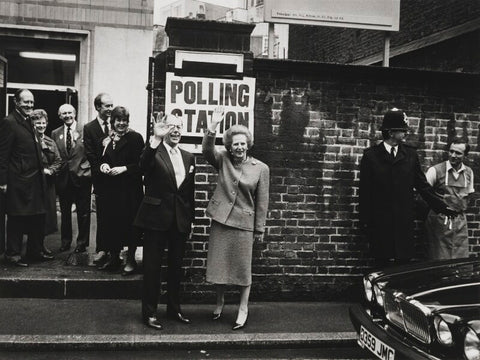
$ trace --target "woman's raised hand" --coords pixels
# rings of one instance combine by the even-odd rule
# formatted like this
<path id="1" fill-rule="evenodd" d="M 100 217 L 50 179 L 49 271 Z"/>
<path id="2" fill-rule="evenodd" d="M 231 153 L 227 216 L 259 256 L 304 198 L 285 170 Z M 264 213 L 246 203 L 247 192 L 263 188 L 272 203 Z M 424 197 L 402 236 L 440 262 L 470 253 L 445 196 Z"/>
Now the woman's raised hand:
<path id="1" fill-rule="evenodd" d="M 209 129 L 210 131 L 214 132 L 216 129 L 218 125 L 224 118 L 224 107 L 220 106 L 219 106 L 214 109 L 214 110 L 211 117 L 211 123 Z"/>

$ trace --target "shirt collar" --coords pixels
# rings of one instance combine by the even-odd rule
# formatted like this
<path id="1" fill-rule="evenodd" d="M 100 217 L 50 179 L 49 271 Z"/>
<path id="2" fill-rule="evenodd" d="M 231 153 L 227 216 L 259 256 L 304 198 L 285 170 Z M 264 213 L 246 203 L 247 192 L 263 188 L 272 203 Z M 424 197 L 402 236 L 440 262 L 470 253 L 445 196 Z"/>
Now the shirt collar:
<path id="1" fill-rule="evenodd" d="M 164 141 L 163 140 L 163 144 L 169 154 L 171 154 L 171 149 L 173 149 L 173 147 L 172 147 Z M 178 150 L 179 150 L 178 146 L 175 146 L 175 149 Z"/>
<path id="2" fill-rule="evenodd" d="M 102 120 L 97 114 L 97 117 L 96 118 L 103 130 L 103 126 L 104 120 Z M 110 130 L 110 123 L 108 118 L 107 120 L 107 125 Z"/>
<path id="3" fill-rule="evenodd" d="M 76 124 L 78 123 L 74 120 L 71 126 L 70 125 L 70 130 L 73 131 L 77 130 L 76 129 Z M 66 132 L 68 128 L 66 124 L 64 124 L 64 128 Z"/>
<path id="4" fill-rule="evenodd" d="M 446 165 L 446 169 L 448 173 L 451 170 L 449 169 L 453 169 L 454 172 L 460 173 L 464 171 L 466 170 L 464 169 L 466 169 L 464 164 L 462 162 L 462 164 L 459 170 L 454 169 L 449 160 L 447 160 Z"/>
<path id="5" fill-rule="evenodd" d="M 388 144 L 384 141 L 383 143 L 386 150 L 390 155 L 391 149 L 393 147 L 394 148 L 394 152 L 397 153 L 398 151 L 398 144 L 397 146 L 392 146 L 390 145 Z"/>
<path id="6" fill-rule="evenodd" d="M 19 115 L 21 116 L 23 120 L 25 120 L 28 118 L 18 110 L 15 108 L 15 110 L 18 114 Z"/>

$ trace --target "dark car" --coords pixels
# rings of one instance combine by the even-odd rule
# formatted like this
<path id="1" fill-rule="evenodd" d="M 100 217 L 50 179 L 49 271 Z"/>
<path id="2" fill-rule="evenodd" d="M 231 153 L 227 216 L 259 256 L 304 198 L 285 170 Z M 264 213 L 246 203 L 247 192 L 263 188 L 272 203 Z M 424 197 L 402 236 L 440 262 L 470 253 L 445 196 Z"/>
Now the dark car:
<path id="1" fill-rule="evenodd" d="M 447 359 L 480 360 L 480 258 L 471 258 L 418 263 L 371 273 L 364 277 L 364 303 L 350 307 L 350 318 L 358 334 L 358 344 L 372 353 L 378 358 L 386 360 L 411 359 Z"/>

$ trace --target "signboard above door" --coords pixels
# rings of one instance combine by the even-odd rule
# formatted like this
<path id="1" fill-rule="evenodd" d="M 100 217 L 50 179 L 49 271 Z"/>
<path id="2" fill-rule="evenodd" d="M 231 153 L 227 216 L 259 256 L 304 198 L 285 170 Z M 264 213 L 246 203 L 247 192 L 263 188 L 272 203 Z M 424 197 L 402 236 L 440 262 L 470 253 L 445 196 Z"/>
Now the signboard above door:
<path id="1" fill-rule="evenodd" d="M 264 22 L 323 26 L 353 28 L 377 30 L 390 31 L 399 31 L 400 0 L 297 0 L 293 1 L 289 0 L 264 0 L 263 9 Z"/>

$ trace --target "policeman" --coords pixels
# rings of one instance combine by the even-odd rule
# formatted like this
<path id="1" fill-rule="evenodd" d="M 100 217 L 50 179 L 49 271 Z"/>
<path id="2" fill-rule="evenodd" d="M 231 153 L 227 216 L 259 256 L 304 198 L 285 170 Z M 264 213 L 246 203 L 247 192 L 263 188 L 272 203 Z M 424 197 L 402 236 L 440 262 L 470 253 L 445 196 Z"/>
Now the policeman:
<path id="1" fill-rule="evenodd" d="M 415 148 L 404 143 L 406 134 L 408 130 L 407 115 L 401 110 L 395 108 L 388 111 L 384 116 L 381 128 L 383 141 L 365 150 L 360 165 L 360 224 L 364 229 L 370 242 L 370 247 L 377 266 L 382 267 L 392 263 L 405 263 L 415 257 L 414 238 L 414 189 L 416 189 L 435 212 L 450 215 L 454 213 L 441 198 L 437 197 L 428 182 L 421 168 L 417 152 Z"/>

